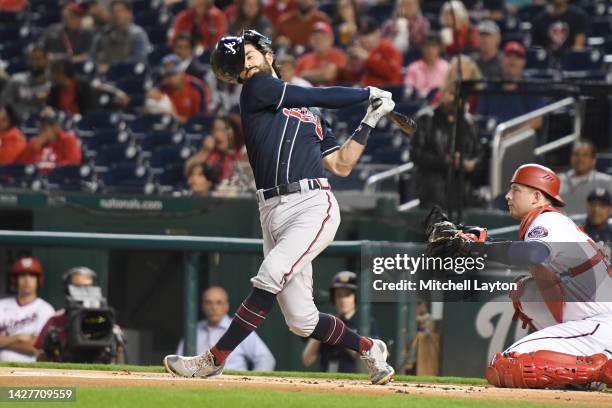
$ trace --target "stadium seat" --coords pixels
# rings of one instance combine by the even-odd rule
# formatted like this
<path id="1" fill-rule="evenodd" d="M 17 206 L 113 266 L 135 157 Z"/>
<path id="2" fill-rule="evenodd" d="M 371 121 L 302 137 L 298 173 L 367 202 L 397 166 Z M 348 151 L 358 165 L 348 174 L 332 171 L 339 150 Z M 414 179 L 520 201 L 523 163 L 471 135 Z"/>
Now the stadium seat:
<path id="1" fill-rule="evenodd" d="M 83 137 L 93 136 L 94 130 L 100 130 L 104 129 L 111 130 L 121 130 L 125 128 L 125 124 L 119 112 L 107 111 L 93 111 L 84 115 L 79 122 L 76 123 L 77 133 Z"/>
<path id="2" fill-rule="evenodd" d="M 162 172 L 165 167 L 172 164 L 177 165 L 181 165 L 191 156 L 192 152 L 190 148 L 186 146 L 173 145 L 169 146 L 161 146 L 156 148 L 152 153 L 149 165 L 154 172 L 158 174 Z"/>
<path id="3" fill-rule="evenodd" d="M 180 1 L 171 5 L 169 9 L 169 10 L 172 15 L 176 15 L 177 14 L 181 11 L 187 7 L 187 0 L 183 0 L 181 1 Z"/>
<path id="4" fill-rule="evenodd" d="M 141 148 L 143 152 L 147 152 L 151 153 L 157 148 L 163 146 L 167 146 L 178 145 L 184 142 L 185 138 L 183 132 L 161 131 L 154 131 L 146 134 L 144 138 L 141 143 Z"/>
<path id="5" fill-rule="evenodd" d="M 547 52 L 544 48 L 537 47 L 533 47 L 526 50 L 526 62 L 525 69 L 534 70 L 544 70 L 550 68 L 550 59 Z"/>
<path id="6" fill-rule="evenodd" d="M 138 117 L 133 121 L 127 124 L 129 128 L 133 131 L 131 132 L 143 134 L 151 131 L 158 130 L 170 130 L 174 128 L 176 124 L 174 120 L 170 115 L 156 114 L 145 114 Z"/>
<path id="7" fill-rule="evenodd" d="M 158 66 L 163 58 L 165 56 L 173 52 L 168 46 L 164 44 L 154 46 L 152 51 L 149 53 L 148 57 L 149 65 L 153 67 Z"/>
<path id="8" fill-rule="evenodd" d="M 583 50 L 572 50 L 565 53 L 561 59 L 561 68 L 565 77 L 572 78 L 582 78 L 595 75 L 603 70 L 603 54 L 600 50 L 594 49 L 585 49 Z"/>
<path id="9" fill-rule="evenodd" d="M 164 25 L 157 25 L 159 26 L 150 27 L 146 30 L 150 41 L 154 46 L 164 46 L 167 42 L 167 37 L 168 27 Z"/>
<path id="10" fill-rule="evenodd" d="M 185 131 L 190 134 L 205 134 L 209 133 L 215 118 L 210 116 L 199 115 L 190 118 L 184 126 Z"/>
<path id="11" fill-rule="evenodd" d="M 101 167 L 103 170 L 115 164 L 124 164 L 126 163 L 133 164 L 137 162 L 139 157 L 138 154 L 139 152 L 137 146 L 130 144 L 129 145 L 123 144 L 113 144 L 101 147 L 96 153 L 95 158 L 95 163 L 96 167 Z"/>
<path id="12" fill-rule="evenodd" d="M 171 164 L 164 167 L 162 172 L 157 176 L 156 183 L 158 192 L 164 194 L 170 193 L 179 190 L 183 190 L 187 188 L 186 184 L 187 180 L 184 174 L 184 167 L 183 163 L 178 164 Z"/>
<path id="13" fill-rule="evenodd" d="M 591 36 L 600 37 L 609 37 L 612 33 L 612 16 L 603 16 L 601 17 L 595 17 L 591 19 Z"/>
<path id="14" fill-rule="evenodd" d="M 6 165 L 0 165 L 0 187 L 5 188 L 31 188 L 33 183 L 36 178 L 38 171 L 35 165 L 27 164 L 10 164 Z"/>
<path id="15" fill-rule="evenodd" d="M 521 21 L 532 22 L 545 10 L 546 6 L 537 4 L 538 5 L 526 5 L 521 7 L 518 12 L 518 16 Z"/>
<path id="16" fill-rule="evenodd" d="M 598 171 L 607 173 L 612 175 L 612 153 L 598 153 L 596 156 L 597 161 L 596 164 L 596 170 Z"/>
<path id="17" fill-rule="evenodd" d="M 391 17 L 393 10 L 394 5 L 390 4 L 377 4 L 368 8 L 366 14 L 371 17 L 372 17 L 382 24 L 385 21 Z"/>
<path id="18" fill-rule="evenodd" d="M 90 78 L 90 79 L 94 77 L 96 73 L 96 66 L 94 62 L 89 60 L 79 63 L 75 63 L 74 65 L 75 73 L 78 75 L 82 77 Z"/>
<path id="19" fill-rule="evenodd" d="M 408 150 L 404 149 L 399 149 L 391 147 L 392 148 L 381 149 L 377 150 L 373 155 L 372 160 L 373 163 L 392 164 L 402 164 L 408 161 L 409 157 Z"/>
<path id="20" fill-rule="evenodd" d="M 81 140 L 84 147 L 87 152 L 96 152 L 105 146 L 121 144 L 126 144 L 130 139 L 130 134 L 124 130 L 122 131 L 114 129 L 109 130 L 106 129 L 94 131 L 92 135 L 87 137 L 82 137 Z"/>
<path id="21" fill-rule="evenodd" d="M 140 79 L 144 80 L 147 73 L 147 68 L 146 64 L 142 63 L 119 63 L 111 66 L 106 74 L 106 78 L 108 81 L 117 82 L 128 79 Z"/>
<path id="22" fill-rule="evenodd" d="M 122 163 L 111 165 L 107 172 L 104 173 L 102 178 L 103 184 L 103 191 L 107 193 L 120 193 L 143 194 L 150 194 L 154 192 L 154 185 L 152 182 L 151 176 L 144 166 L 132 163 Z"/>
<path id="23" fill-rule="evenodd" d="M 68 166 L 59 166 L 49 172 L 47 176 L 46 184 L 46 188 L 50 189 L 66 191 L 80 191 L 95 192 L 97 188 L 97 184 L 94 180 L 95 173 L 90 165 L 70 165 Z"/>

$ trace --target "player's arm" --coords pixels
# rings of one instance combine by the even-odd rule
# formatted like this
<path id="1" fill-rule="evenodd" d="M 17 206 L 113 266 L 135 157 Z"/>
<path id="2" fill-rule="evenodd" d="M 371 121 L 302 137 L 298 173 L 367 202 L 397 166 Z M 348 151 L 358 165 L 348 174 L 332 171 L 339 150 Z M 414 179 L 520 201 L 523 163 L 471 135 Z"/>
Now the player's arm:
<path id="1" fill-rule="evenodd" d="M 0 336 L 0 349 L 6 348 L 16 341 L 16 336 Z"/>
<path id="2" fill-rule="evenodd" d="M 15 338 L 12 343 L 5 347 L 5 349 L 29 355 L 35 355 L 39 352 L 34 346 L 36 340 L 36 336 L 26 335 L 17 335 L 15 336 L 10 336 Z"/>
<path id="3" fill-rule="evenodd" d="M 302 356 L 302 360 L 305 367 L 309 367 L 315 362 L 317 358 L 320 345 L 320 341 L 311 338 L 308 341 L 304 349 Z"/>
<path id="4" fill-rule="evenodd" d="M 359 160 L 364 150 L 371 132 L 381 118 L 393 110 L 395 105 L 391 98 L 382 98 L 382 104 L 375 109 L 371 103 L 360 125 L 353 134 L 339 149 L 323 157 L 322 161 L 325 168 L 334 174 L 343 177 L 347 177 Z"/>

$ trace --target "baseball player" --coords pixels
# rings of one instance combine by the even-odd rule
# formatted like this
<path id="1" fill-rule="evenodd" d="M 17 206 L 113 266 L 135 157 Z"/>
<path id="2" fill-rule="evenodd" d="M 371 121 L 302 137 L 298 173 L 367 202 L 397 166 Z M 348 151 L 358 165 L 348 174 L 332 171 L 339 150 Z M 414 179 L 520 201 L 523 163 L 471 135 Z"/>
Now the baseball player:
<path id="1" fill-rule="evenodd" d="M 36 360 L 37 351 L 34 345 L 37 336 L 46 322 L 54 313 L 54 308 L 42 299 L 37 297 L 37 290 L 42 286 L 44 279 L 44 274 L 42 266 L 38 259 L 28 256 L 17 260 L 11 269 L 11 285 L 17 292 L 16 296 L 0 299 L 0 361 L 27 362 L 32 362 Z"/>
<path id="2" fill-rule="evenodd" d="M 386 363 L 388 352 L 384 342 L 364 337 L 347 328 L 341 320 L 331 315 L 319 313 L 313 301 L 312 260 L 332 242 L 340 221 L 338 204 L 325 177 L 324 168 L 339 176 L 347 176 L 361 156 L 370 133 L 380 119 L 395 108 L 391 94 L 376 88 L 302 88 L 280 80 L 270 39 L 253 30 L 247 30 L 239 37 L 223 37 L 217 44 L 211 56 L 213 70 L 218 79 L 232 83 L 243 82 L 240 102 L 241 116 L 248 156 L 255 177 L 264 245 L 264 260 L 256 276 L 251 279 L 254 288 L 238 309 L 227 331 L 209 351 L 195 357 L 166 356 L 163 362 L 168 372 L 187 377 L 211 377 L 221 374 L 226 359 L 239 343 L 261 324 L 277 300 L 290 331 L 299 336 L 315 339 L 327 344 L 343 346 L 357 352 L 367 365 L 372 383 L 385 384 L 392 380 L 394 369 Z M 370 104 L 361 124 L 341 147 L 329 128 L 313 107 L 336 109 L 370 100 Z M 372 101 L 377 101 L 377 109 L 372 106 Z"/>
<path id="3" fill-rule="evenodd" d="M 527 164 L 518 168 L 514 174 L 506 198 L 511 216 L 521 221 L 519 233 L 520 241 L 474 243 L 477 238 L 482 242 L 483 234 L 467 234 L 458 228 L 451 239 L 438 241 L 438 247 L 446 246 L 463 255 L 486 255 L 488 259 L 510 264 L 528 266 L 530 275 L 518 279 L 518 289 L 510 293 L 515 309 L 515 317 L 536 331 L 515 343 L 502 353 L 497 353 L 487 367 L 485 376 L 493 386 L 515 388 L 552 388 L 567 387 L 585 389 L 597 388 L 603 383 L 612 386 L 612 289 L 612 269 L 607 255 L 569 218 L 558 209 L 566 204 L 559 195 L 560 179 L 552 170 L 538 164 Z M 429 242 L 436 242 L 436 236 L 451 236 L 448 226 L 441 222 L 435 227 Z"/>

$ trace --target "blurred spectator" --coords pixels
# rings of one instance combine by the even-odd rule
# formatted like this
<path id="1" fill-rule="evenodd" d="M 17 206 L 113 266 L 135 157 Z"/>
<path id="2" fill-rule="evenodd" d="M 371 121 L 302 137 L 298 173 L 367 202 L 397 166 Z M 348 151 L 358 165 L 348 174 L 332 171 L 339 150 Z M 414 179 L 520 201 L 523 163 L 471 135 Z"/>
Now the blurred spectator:
<path id="1" fill-rule="evenodd" d="M 409 344 L 405 354 L 409 356 L 405 364 L 402 368 L 402 372 L 409 375 L 430 376 L 435 376 L 439 375 L 440 346 L 440 336 L 436 327 L 435 323 L 430 314 L 426 303 L 422 301 L 418 301 L 416 307 L 416 314 L 417 332 Z"/>
<path id="2" fill-rule="evenodd" d="M 127 0 L 113 0 L 111 3 L 111 23 L 104 28 L 94 39 L 90 55 L 91 59 L 97 64 L 98 73 L 105 74 L 110 66 L 120 63 L 132 63 L 145 62 L 150 48 L 150 44 L 148 36 L 142 27 L 134 24 L 131 3 Z"/>
<path id="3" fill-rule="evenodd" d="M 13 265 L 10 276 L 12 290 L 16 291 L 16 296 L 0 299 L 0 362 L 34 362 L 38 352 L 34 345 L 37 337 L 46 322 L 54 313 L 54 309 L 45 301 L 36 295 L 44 280 L 44 271 L 39 260 L 30 256 L 18 259 Z"/>
<path id="4" fill-rule="evenodd" d="M 542 97 L 525 94 L 515 93 L 500 95 L 484 95 L 479 97 L 477 111 L 479 114 L 494 117 L 498 123 L 504 122 L 540 108 L 545 105 L 545 101 Z M 524 69 L 526 60 L 524 47 L 520 43 L 512 41 L 506 44 L 503 51 L 502 66 L 502 78 L 507 81 L 519 81 L 523 79 Z M 540 128 L 542 122 L 541 118 L 537 118 L 529 122 L 528 126 L 534 129 Z M 505 84 L 502 90 L 509 91 L 514 91 L 518 88 L 516 84 Z"/>
<path id="5" fill-rule="evenodd" d="M 169 34 L 169 43 L 172 44 L 175 36 L 179 33 L 185 32 L 191 34 L 192 38 L 198 49 L 198 55 L 201 50 L 214 47 L 217 41 L 226 33 L 228 24 L 225 14 L 219 9 L 209 0 L 189 0 L 189 7 L 179 12 L 175 18 L 173 26 Z"/>
<path id="6" fill-rule="evenodd" d="M 229 300 L 227 292 L 222 287 L 214 286 L 205 290 L 202 294 L 201 310 L 206 319 L 198 321 L 196 339 L 196 353 L 202 354 L 217 342 L 229 326 L 231 319 L 228 315 L 229 309 Z M 257 334 L 253 332 L 230 354 L 225 363 L 225 368 L 231 370 L 273 371 L 275 366 L 275 360 L 269 349 Z M 177 348 L 176 355 L 184 355 L 184 342 L 182 338 Z"/>
<path id="7" fill-rule="evenodd" d="M 278 29 L 279 18 L 285 13 L 293 11 L 297 9 L 297 0 L 269 0 L 266 4 L 264 12 L 269 20 L 272 24 L 275 30 L 279 30 Z"/>
<path id="8" fill-rule="evenodd" d="M 461 74 L 461 81 L 479 80 L 483 79 L 482 73 L 473 59 L 466 55 L 461 54 L 453 57 L 449 62 L 449 66 L 443 81 L 441 88 L 444 89 L 457 86 L 459 73 Z M 478 95 L 470 95 L 467 99 L 468 108 L 470 113 L 473 113 L 477 107 L 478 99 Z M 437 104 L 442 98 L 442 92 L 438 92 L 433 99 L 432 104 Z"/>
<path id="9" fill-rule="evenodd" d="M 401 70 L 402 64 L 402 55 L 389 40 L 382 38 L 381 32 L 378 22 L 374 19 L 370 17 L 363 17 L 360 22 L 359 33 L 358 39 L 354 44 L 350 46 L 347 52 L 347 67 L 344 74 L 344 80 L 353 83 L 358 83 L 364 86 L 375 86 L 377 87 L 401 84 L 402 80 Z"/>
<path id="10" fill-rule="evenodd" d="M 310 44 L 312 51 L 303 55 L 298 59 L 296 67 L 296 73 L 306 80 L 315 85 L 334 85 L 337 81 L 340 71 L 344 69 L 346 65 L 346 57 L 344 51 L 338 48 L 333 47 L 334 40 L 332 28 L 329 24 L 323 22 L 319 22 L 315 24 L 310 40 Z"/>
<path id="11" fill-rule="evenodd" d="M 588 16 L 578 7 L 568 4 L 568 0 L 552 0 L 550 7 L 534 20 L 532 30 L 532 39 L 533 45 L 538 45 L 548 49 L 555 53 L 558 53 L 571 48 L 577 49 L 585 47 L 586 41 L 586 37 L 590 30 Z"/>
<path id="12" fill-rule="evenodd" d="M 287 12 L 279 18 L 278 29 L 276 41 L 281 47 L 294 47 L 298 46 L 307 47 L 315 24 L 320 21 L 329 23 L 329 18 L 325 13 L 317 9 L 318 4 L 317 0 L 298 0 L 297 3 L 298 6 L 296 10 Z"/>
<path id="13" fill-rule="evenodd" d="M 35 164 L 43 171 L 49 171 L 57 166 L 68 165 L 77 165 L 81 163 L 82 156 L 80 140 L 72 132 L 68 132 L 61 128 L 60 117 L 58 113 L 48 106 L 42 111 L 40 116 L 39 135 L 31 139 L 18 159 L 18 162 L 30 164 Z"/>
<path id="14" fill-rule="evenodd" d="M 533 5 L 537 4 L 542 5 L 546 4 L 547 0 L 506 0 L 504 1 L 506 8 L 506 10 L 512 14 L 516 14 L 523 6 Z"/>
<path id="15" fill-rule="evenodd" d="M 448 69 L 448 62 L 440 57 L 442 46 L 440 39 L 437 33 L 432 32 L 427 34 L 422 47 L 422 58 L 409 65 L 406 76 L 404 80 L 407 89 L 414 89 L 420 98 L 425 98 L 431 91 L 440 87 Z"/>
<path id="16" fill-rule="evenodd" d="M 463 203 L 469 204 L 472 195 L 471 176 L 480 164 L 482 157 L 482 148 L 474 122 L 470 114 L 460 109 L 460 119 L 456 134 L 461 139 L 456 141 L 456 146 L 461 146 L 462 156 L 457 152 L 450 151 L 451 140 L 455 124 L 456 86 L 449 86 L 441 89 L 442 97 L 439 105 L 434 108 L 425 108 L 419 112 L 416 119 L 418 127 L 411 143 L 411 156 L 416 164 L 415 189 L 422 208 L 429 208 L 434 205 L 440 205 L 446 207 L 449 202 L 459 203 L 460 194 L 464 199 Z M 463 172 L 463 185 L 460 191 L 459 172 Z M 453 170 L 449 179 L 449 166 Z"/>
<path id="17" fill-rule="evenodd" d="M 170 54 L 163 58 L 161 70 L 161 92 L 166 95 L 172 104 L 172 110 L 168 112 L 156 112 L 159 113 L 167 113 L 172 114 L 178 121 L 185 123 L 190 117 L 207 113 L 207 97 L 204 83 L 200 80 L 185 73 L 182 67 L 182 62 L 180 58 L 174 54 Z M 147 99 L 158 99 L 160 89 L 153 88 L 147 95 Z"/>
<path id="18" fill-rule="evenodd" d="M 386 21 L 383 25 L 382 30 L 383 36 L 389 38 L 400 52 L 404 53 L 410 50 L 421 49 L 426 35 L 430 29 L 430 22 L 422 15 L 420 7 L 419 0 L 396 0 L 396 3 L 392 18 Z"/>
<path id="19" fill-rule="evenodd" d="M 173 53 L 179 57 L 182 61 L 181 66 L 185 73 L 202 80 L 207 72 L 207 68 L 194 57 L 194 43 L 191 36 L 186 33 L 180 33 L 175 36 L 173 44 Z"/>
<path id="20" fill-rule="evenodd" d="M 462 52 L 468 47 L 476 47 L 478 43 L 478 38 L 477 33 L 470 21 L 468 11 L 462 2 L 458 0 L 444 2 L 440 12 L 441 36 L 443 44 L 446 48 L 446 54 L 453 55 Z"/>
<path id="21" fill-rule="evenodd" d="M 312 85 L 310 82 L 301 77 L 296 74 L 296 61 L 294 56 L 290 54 L 285 54 L 277 58 L 277 63 L 280 69 L 282 79 L 290 84 L 305 87 L 311 87 Z"/>
<path id="22" fill-rule="evenodd" d="M 15 162 L 25 148 L 27 143 L 25 137 L 18 127 L 19 123 L 19 118 L 12 106 L 8 105 L 4 106 L 0 106 L 0 164 L 10 164 Z"/>
<path id="23" fill-rule="evenodd" d="M 78 63 L 83 62 L 86 58 L 92 44 L 94 36 L 93 30 L 83 27 L 83 18 L 86 12 L 82 5 L 75 3 L 69 3 L 64 6 L 62 13 L 62 22 L 54 24 L 47 28 L 41 40 L 42 47 L 52 60 L 59 57 L 62 58 L 69 57 L 73 63 Z"/>
<path id="24" fill-rule="evenodd" d="M 338 0 L 336 3 L 336 7 L 332 26 L 334 27 L 335 39 L 338 45 L 345 47 L 352 43 L 357 34 L 358 26 L 361 16 L 359 5 L 356 0 Z"/>
<path id="25" fill-rule="evenodd" d="M 240 145 L 242 144 L 241 127 L 239 118 L 234 114 L 222 116 L 215 119 L 211 130 L 211 134 L 203 139 L 201 149 L 193 156 L 186 161 L 185 166 L 185 172 L 188 178 L 188 182 L 194 192 L 197 191 L 204 194 L 220 183 L 231 178 L 234 171 L 234 163 L 240 159 Z"/>
<path id="26" fill-rule="evenodd" d="M 39 46 L 32 44 L 27 48 L 27 60 L 28 72 L 13 74 L 5 86 L 0 97 L 0 104 L 6 105 L 9 102 L 19 114 L 24 119 L 33 114 L 37 114 L 45 105 L 51 86 L 47 71 L 48 65 L 48 60 L 46 54 Z"/>
<path id="27" fill-rule="evenodd" d="M 105 26 L 111 22 L 110 4 L 110 0 L 95 0 L 84 3 L 84 7 L 86 7 L 87 16 L 85 20 L 85 25 L 90 28 L 97 32 L 98 31 L 103 30 Z"/>
<path id="28" fill-rule="evenodd" d="M 66 59 L 62 59 L 51 62 L 51 78 L 53 83 L 47 103 L 54 108 L 72 114 L 80 114 L 82 115 L 95 108 L 96 102 L 96 96 L 95 91 L 91 85 L 90 81 L 76 77 L 73 66 L 70 60 Z"/>
<path id="29" fill-rule="evenodd" d="M 334 372 L 353 373 L 358 372 L 358 368 L 357 363 L 358 357 L 357 353 L 343 347 L 326 344 L 314 339 L 309 339 L 302 354 L 302 361 L 306 367 L 311 366 L 319 358 L 319 370 L 322 372 Z M 349 330 L 358 330 L 359 321 L 359 317 L 357 309 L 357 276 L 354 272 L 346 271 L 341 271 L 333 277 L 330 289 L 330 301 L 334 306 L 336 311 L 335 316 L 339 318 L 346 326 Z M 374 338 L 378 338 L 378 328 L 374 321 L 371 321 L 370 337 Z"/>
<path id="30" fill-rule="evenodd" d="M 27 5 L 27 0 L 0 0 L 0 12 L 19 12 L 23 10 Z"/>
<path id="31" fill-rule="evenodd" d="M 239 35 L 244 30 L 249 29 L 253 29 L 267 36 L 271 37 L 273 33 L 272 30 L 272 25 L 264 13 L 264 6 L 262 0 L 237 0 L 237 6 L 236 15 L 230 25 L 229 30 L 229 34 Z"/>
<path id="32" fill-rule="evenodd" d="M 566 206 L 562 209 L 568 214 L 578 214 L 584 212 L 584 204 L 590 192 L 598 188 L 602 188 L 612 192 L 612 176 L 595 170 L 596 164 L 596 150 L 594 145 L 590 141 L 582 140 L 574 143 L 570 160 L 571 168 L 572 169 L 559 175 L 561 184 L 560 188 L 560 192 L 566 200 Z"/>
<path id="33" fill-rule="evenodd" d="M 478 54 L 475 59 L 481 72 L 485 79 L 490 80 L 500 80 L 502 77 L 502 58 L 499 49 L 501 38 L 500 30 L 496 23 L 491 20 L 485 20 L 478 24 L 477 28 L 478 32 Z"/>
<path id="34" fill-rule="evenodd" d="M 587 216 L 584 228 L 585 233 L 595 242 L 603 242 L 609 245 L 612 240 L 612 227 L 608 222 L 612 208 L 612 198 L 609 191 L 603 188 L 595 188 L 587 197 L 587 201 L 586 210 Z"/>

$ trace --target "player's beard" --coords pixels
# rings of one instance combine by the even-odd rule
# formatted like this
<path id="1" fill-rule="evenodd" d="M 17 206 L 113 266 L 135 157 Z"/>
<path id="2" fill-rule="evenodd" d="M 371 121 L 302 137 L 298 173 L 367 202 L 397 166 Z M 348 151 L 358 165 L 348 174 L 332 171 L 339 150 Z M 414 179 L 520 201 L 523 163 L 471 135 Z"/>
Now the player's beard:
<path id="1" fill-rule="evenodd" d="M 263 63 L 255 67 L 251 67 L 247 73 L 247 77 L 251 77 L 249 76 L 249 72 L 255 68 L 259 71 L 255 74 L 264 73 L 272 73 L 272 69 L 268 63 L 266 62 L 268 61 L 264 61 Z"/>

